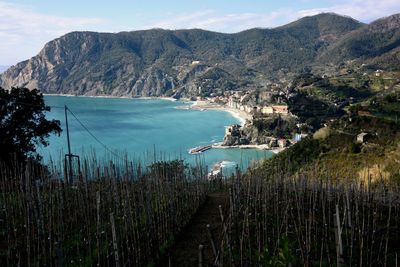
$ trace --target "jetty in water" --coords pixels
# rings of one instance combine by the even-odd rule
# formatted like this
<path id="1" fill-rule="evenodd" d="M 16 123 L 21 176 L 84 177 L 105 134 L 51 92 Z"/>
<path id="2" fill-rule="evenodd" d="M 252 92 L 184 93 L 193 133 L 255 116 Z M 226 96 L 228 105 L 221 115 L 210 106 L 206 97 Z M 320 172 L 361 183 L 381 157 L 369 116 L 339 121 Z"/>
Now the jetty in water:
<path id="1" fill-rule="evenodd" d="M 200 146 L 193 148 L 189 149 L 189 154 L 198 154 L 208 150 L 212 148 L 212 145 L 207 145 L 205 146 Z"/>

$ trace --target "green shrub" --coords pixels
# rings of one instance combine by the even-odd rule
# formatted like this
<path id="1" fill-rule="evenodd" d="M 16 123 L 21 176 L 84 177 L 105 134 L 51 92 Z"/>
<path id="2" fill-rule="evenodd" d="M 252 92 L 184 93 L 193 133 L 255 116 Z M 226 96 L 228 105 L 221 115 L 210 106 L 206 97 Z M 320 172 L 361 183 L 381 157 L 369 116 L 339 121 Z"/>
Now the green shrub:
<path id="1" fill-rule="evenodd" d="M 348 147 L 348 150 L 350 153 L 357 154 L 361 152 L 361 144 L 354 143 L 350 143 Z"/>

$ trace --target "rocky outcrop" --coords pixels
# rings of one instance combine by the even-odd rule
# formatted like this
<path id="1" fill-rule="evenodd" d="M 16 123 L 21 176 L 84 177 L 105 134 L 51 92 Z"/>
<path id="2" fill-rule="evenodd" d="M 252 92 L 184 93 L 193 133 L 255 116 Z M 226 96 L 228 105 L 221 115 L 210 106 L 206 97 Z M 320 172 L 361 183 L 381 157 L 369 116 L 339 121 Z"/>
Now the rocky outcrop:
<path id="1" fill-rule="evenodd" d="M 225 135 L 223 141 L 221 145 L 224 146 L 230 146 L 253 145 L 267 145 L 268 148 L 285 147 L 290 145 L 290 141 L 286 139 L 279 139 L 272 136 L 268 136 L 264 133 L 259 132 L 259 130 L 255 126 L 250 123 L 246 123 L 244 126 L 236 125 L 231 125 L 226 128 Z"/>
<path id="2" fill-rule="evenodd" d="M 222 145 L 224 146 L 228 146 L 243 145 L 249 144 L 249 140 L 246 137 L 243 132 L 242 126 L 238 125 L 232 125 L 227 127 Z"/>
<path id="3" fill-rule="evenodd" d="M 243 132 L 244 137 L 248 140 L 250 144 L 257 144 L 255 145 L 264 144 L 269 144 L 271 139 L 271 137 L 270 136 L 266 136 L 265 133 L 260 132 L 254 125 L 250 124 L 246 124 L 243 128 L 242 132 Z"/>

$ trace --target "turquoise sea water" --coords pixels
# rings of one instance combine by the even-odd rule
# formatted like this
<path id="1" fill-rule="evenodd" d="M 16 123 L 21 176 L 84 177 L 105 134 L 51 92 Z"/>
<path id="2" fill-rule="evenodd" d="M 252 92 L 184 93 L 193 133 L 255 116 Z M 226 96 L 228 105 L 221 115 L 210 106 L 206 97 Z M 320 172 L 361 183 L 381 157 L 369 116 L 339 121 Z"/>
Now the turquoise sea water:
<path id="1" fill-rule="evenodd" d="M 240 122 L 227 112 L 214 110 L 190 110 L 176 108 L 190 104 L 179 101 L 172 101 L 157 99 L 134 99 L 52 96 L 45 96 L 45 103 L 53 108 L 47 115 L 48 118 L 60 120 L 63 131 L 60 137 L 51 135 L 49 147 L 40 147 L 38 151 L 43 155 L 46 162 L 50 159 L 59 160 L 67 151 L 67 144 L 65 126 L 65 119 L 63 106 L 66 105 L 91 132 L 100 141 L 117 154 L 126 154 L 133 159 L 139 159 L 145 162 L 152 162 L 154 158 L 166 160 L 179 158 L 184 159 L 188 163 L 193 163 L 197 160 L 202 160 L 211 168 L 216 162 L 223 161 L 228 170 L 237 164 L 244 170 L 251 161 L 272 155 L 271 151 L 264 151 L 253 149 L 211 149 L 197 156 L 188 154 L 190 148 L 222 141 L 224 134 L 225 126 Z M 101 158 L 111 154 L 88 133 L 75 119 L 72 115 L 68 113 L 72 154 L 83 156 L 89 156 L 95 151 L 97 157 Z"/>

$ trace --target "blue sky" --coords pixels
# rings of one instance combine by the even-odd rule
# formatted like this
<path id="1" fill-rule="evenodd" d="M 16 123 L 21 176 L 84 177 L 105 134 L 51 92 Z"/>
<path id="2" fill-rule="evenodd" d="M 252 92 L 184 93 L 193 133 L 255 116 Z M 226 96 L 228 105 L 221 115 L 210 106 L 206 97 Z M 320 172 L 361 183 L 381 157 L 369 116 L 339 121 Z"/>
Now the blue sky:
<path id="1" fill-rule="evenodd" d="M 180 29 L 185 28 L 200 28 L 223 32 L 235 32 L 254 27 L 273 27 L 285 24 L 305 16 L 326 12 L 333 12 L 344 15 L 350 16 L 362 22 L 370 22 L 379 18 L 400 12 L 400 0 L 313 0 L 263 0 L 192 0 L 160 1 L 116 0 L 112 1 L 76 0 L 15 0 L 11 1 L 0 0 L 0 65 L 12 65 L 36 55 L 45 43 L 66 33 L 77 30 L 85 30 L 107 32 L 127 31 L 154 28 Z"/>

